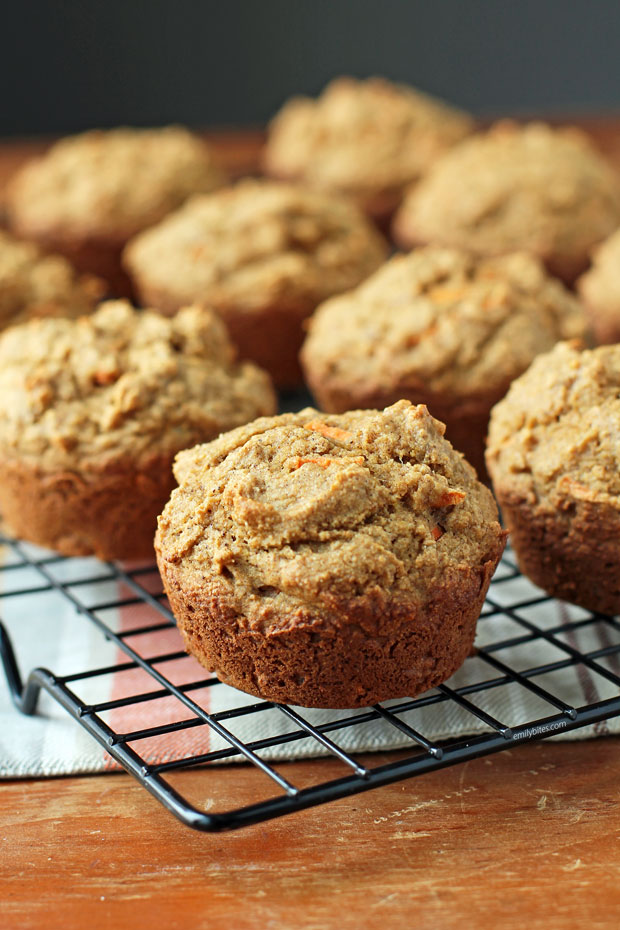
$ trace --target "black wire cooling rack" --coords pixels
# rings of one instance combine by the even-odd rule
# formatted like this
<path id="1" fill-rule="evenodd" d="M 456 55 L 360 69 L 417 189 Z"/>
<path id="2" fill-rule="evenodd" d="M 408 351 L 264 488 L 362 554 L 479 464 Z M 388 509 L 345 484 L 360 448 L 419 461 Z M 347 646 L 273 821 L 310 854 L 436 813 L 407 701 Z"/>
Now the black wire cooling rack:
<path id="1" fill-rule="evenodd" d="M 41 667 L 34 669 L 23 683 L 7 626 L 0 624 L 0 651 L 13 702 L 23 714 L 34 715 L 42 688 L 65 709 L 111 756 L 186 825 L 208 832 L 244 826 L 590 724 L 605 732 L 604 720 L 620 714 L 620 624 L 616 619 L 554 602 L 521 578 L 510 552 L 505 556 L 494 579 L 479 623 L 476 652 L 451 681 L 417 698 L 386 702 L 360 711 L 323 712 L 317 724 L 312 712 L 244 697 L 229 707 L 211 713 L 199 696 L 225 687 L 198 667 L 183 651 L 154 565 L 128 567 L 88 560 L 65 559 L 1 537 L 6 556 L 0 569 L 0 608 L 30 599 L 20 630 L 37 604 L 33 596 L 47 592 L 59 598 L 78 623 L 92 624 L 117 652 L 117 661 L 60 675 Z M 265 800 L 222 812 L 191 801 L 173 785 L 175 773 L 196 766 L 244 760 L 259 770 L 255 777 L 267 787 Z M 298 787 L 290 781 L 287 763 L 268 761 L 298 746 L 307 755 L 327 754 L 343 765 L 343 777 L 321 782 L 322 766 L 316 763 L 317 783 Z M 385 754 L 375 754 L 376 766 L 360 761 L 361 754 L 348 749 L 360 729 L 379 726 L 407 751 L 387 763 Z M 92 700 L 94 686 L 126 673 L 133 675 L 134 687 L 120 696 Z M 247 739 L 267 713 L 287 722 L 276 734 Z M 124 730 L 114 723 L 115 716 L 134 709 L 149 719 L 150 725 Z M 173 638 L 154 655 L 139 645 L 167 633 Z M 175 705 L 177 713 L 162 722 L 155 711 L 162 700 Z M 131 609 L 132 625 L 124 630 L 117 617 Z M 201 733 L 216 745 L 201 751 Z M 173 752 L 165 744 L 183 737 Z M 183 671 L 189 661 L 193 672 L 185 677 Z"/>

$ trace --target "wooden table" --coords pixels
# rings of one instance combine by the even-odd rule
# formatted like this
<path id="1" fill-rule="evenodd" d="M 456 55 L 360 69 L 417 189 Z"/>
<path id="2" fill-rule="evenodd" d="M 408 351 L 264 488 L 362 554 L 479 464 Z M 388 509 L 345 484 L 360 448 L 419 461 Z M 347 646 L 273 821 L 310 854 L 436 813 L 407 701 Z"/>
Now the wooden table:
<path id="1" fill-rule="evenodd" d="M 618 739 L 608 738 L 586 743 L 530 745 L 232 833 L 203 835 L 182 826 L 128 776 L 120 775 L 13 782 L 0 786 L 0 911 L 5 928 L 161 928 L 249 930 L 305 928 L 447 930 L 469 928 L 616 928 L 620 913 L 620 775 Z M 252 801 L 257 773 L 242 767 L 183 774 L 183 788 L 196 788 L 208 799 L 212 780 L 226 779 L 231 802 Z M 288 763 L 293 781 L 303 781 L 308 766 L 322 766 L 324 777 L 335 776 L 337 762 Z"/>
<path id="2" fill-rule="evenodd" d="M 408 928 L 442 930 L 469 928 L 616 928 L 620 923 L 620 745 L 616 737 L 581 743 L 542 743 L 529 745 L 233 833 L 204 836 L 181 825 L 127 775 L 113 775 L 4 782 L 0 784 L 0 927 L 10 930 L 130 927 L 247 930 L 290 928 Z M 209 798 L 214 780 L 225 784 L 231 807 L 254 800 L 256 773 L 245 765 L 181 774 L 181 789 Z M 260 145 L 261 133 L 218 133 L 212 140 L 237 175 L 253 168 Z M 605 152 L 620 166 L 620 121 L 581 120 Z M 6 144 L 0 149 L 0 186 L 24 159 L 44 147 L 38 142 Z M 322 780 L 342 774 L 337 762 L 324 760 L 286 765 L 293 781 L 304 783 L 319 765 Z"/>

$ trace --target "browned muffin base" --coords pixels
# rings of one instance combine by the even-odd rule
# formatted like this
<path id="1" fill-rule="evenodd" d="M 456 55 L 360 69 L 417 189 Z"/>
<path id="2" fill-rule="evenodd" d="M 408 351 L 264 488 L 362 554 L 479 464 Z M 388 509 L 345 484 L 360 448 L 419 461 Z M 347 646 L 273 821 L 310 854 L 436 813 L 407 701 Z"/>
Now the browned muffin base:
<path id="1" fill-rule="evenodd" d="M 478 571 L 463 572 L 446 582 L 424 609 L 391 609 L 361 623 L 358 605 L 351 605 L 351 610 L 334 618 L 332 623 L 318 625 L 301 607 L 284 628 L 261 631 L 242 623 L 232 603 L 226 600 L 216 582 L 187 587 L 182 584 L 173 564 L 157 556 L 163 582 L 187 650 L 226 684 L 263 699 L 309 707 L 340 708 L 364 707 L 379 701 L 417 695 L 448 679 L 462 664 L 472 649 L 477 620 L 501 550 L 494 561 L 489 561 Z"/>
<path id="2" fill-rule="evenodd" d="M 130 279 L 121 265 L 121 255 L 126 242 L 101 239 L 81 239 L 51 234 L 39 235 L 30 233 L 26 230 L 16 229 L 17 234 L 35 241 L 45 252 L 60 254 L 66 257 L 77 270 L 85 274 L 92 274 L 104 280 L 108 286 L 108 295 L 133 300 L 135 293 Z"/>
<path id="3" fill-rule="evenodd" d="M 208 302 L 209 309 L 217 312 L 226 325 L 232 341 L 236 345 L 239 359 L 252 361 L 268 372 L 278 388 L 295 388 L 304 381 L 299 360 L 299 353 L 305 336 L 304 321 L 311 314 L 313 308 L 304 303 L 292 304 L 277 304 L 253 309 L 249 312 L 232 306 L 220 306 Z M 135 280 L 135 285 L 143 306 L 151 307 L 171 317 L 184 303 L 173 299 L 166 293 L 141 281 Z"/>
<path id="4" fill-rule="evenodd" d="M 157 517 L 163 508 L 175 484 L 171 469 L 173 456 L 152 458 L 138 467 L 133 462 L 119 461 L 100 468 L 92 467 L 80 474 L 71 471 L 47 473 L 30 464 L 18 461 L 0 460 L 0 512 L 7 527 L 18 537 L 69 556 L 95 555 L 104 560 L 152 557 Z"/>
<path id="5" fill-rule="evenodd" d="M 321 409 L 330 413 L 340 413 L 350 410 L 372 408 L 382 409 L 404 399 L 416 404 L 425 404 L 432 416 L 446 425 L 446 438 L 467 460 L 476 470 L 480 480 L 489 483 L 489 479 L 484 458 L 486 438 L 491 408 L 502 398 L 504 392 L 473 398 L 467 402 L 462 401 L 457 405 L 451 405 L 434 395 L 415 390 L 408 386 L 388 392 L 369 385 L 366 393 L 354 392 L 341 384 L 316 378 L 306 369 L 306 379 L 312 393 Z"/>
<path id="6" fill-rule="evenodd" d="M 347 198 L 355 202 L 362 212 L 366 214 L 389 240 L 392 220 L 404 196 L 405 191 L 409 189 L 412 184 L 407 184 L 370 192 L 356 192 L 349 190 L 332 191 L 335 196 Z M 306 179 L 294 173 L 275 170 L 263 159 L 262 165 L 265 175 L 273 180 L 307 186 Z"/>
<path id="7" fill-rule="evenodd" d="M 560 511 L 532 504 L 497 486 L 495 490 L 520 568 L 534 583 L 553 596 L 590 610 L 612 615 L 620 612 L 620 514 L 605 505 L 568 498 Z"/>
<path id="8" fill-rule="evenodd" d="M 380 191 L 371 196 L 360 197 L 358 203 L 360 207 L 386 237 L 389 238 L 392 219 L 404 196 L 404 187 Z"/>
<path id="9" fill-rule="evenodd" d="M 567 287 L 572 288 L 576 281 L 589 267 L 591 262 L 589 253 L 583 253 L 570 256 L 540 256 L 550 274 L 561 280 Z"/>
<path id="10" fill-rule="evenodd" d="M 601 313 L 594 304 L 590 303 L 584 301 L 584 308 L 588 316 L 595 343 L 597 345 L 612 345 L 620 342 L 620 305 L 618 308 L 615 320 L 608 311 Z"/>
<path id="11" fill-rule="evenodd" d="M 298 386 L 304 381 L 299 360 L 299 354 L 305 335 L 303 325 L 310 312 L 307 307 L 277 305 L 262 309 L 258 312 L 247 313 L 231 307 L 219 312 L 227 327 L 230 337 L 237 347 L 239 358 L 250 360 L 269 372 L 277 388 L 293 388 Z"/>

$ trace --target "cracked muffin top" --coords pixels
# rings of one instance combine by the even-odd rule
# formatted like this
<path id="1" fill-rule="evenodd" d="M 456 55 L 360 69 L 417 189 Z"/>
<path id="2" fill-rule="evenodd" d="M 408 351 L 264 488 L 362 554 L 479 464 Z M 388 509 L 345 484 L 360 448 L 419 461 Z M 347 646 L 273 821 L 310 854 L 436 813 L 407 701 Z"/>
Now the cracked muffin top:
<path id="1" fill-rule="evenodd" d="M 379 611 L 386 600 L 425 605 L 464 572 L 470 576 L 501 553 L 504 541 L 492 495 L 476 478 L 474 471 L 443 437 L 443 425 L 431 417 L 426 408 L 401 401 L 383 411 L 361 410 L 329 416 L 312 409 L 259 420 L 176 456 L 175 474 L 179 484 L 160 518 L 156 543 L 160 558 L 175 563 L 184 578 L 183 588 L 214 583 L 221 597 L 228 593 L 244 606 L 238 620 L 256 628 L 291 623 L 291 612 L 310 608 L 318 619 L 333 611 L 350 610 L 352 600 L 358 596 L 367 615 L 369 600 Z"/>
<path id="2" fill-rule="evenodd" d="M 600 245 L 594 252 L 592 267 L 579 279 L 578 290 L 591 316 L 594 330 L 598 341 L 615 343 L 620 340 L 620 230 L 618 230 Z"/>
<path id="3" fill-rule="evenodd" d="M 0 229 L 0 329 L 36 317 L 79 316 L 90 312 L 104 293 L 105 287 L 103 282 L 92 276 L 79 275 L 66 259 L 57 255 L 44 255 L 34 244 L 20 241 Z"/>
<path id="4" fill-rule="evenodd" d="M 59 237 L 98 238 L 121 242 L 176 209 L 193 193 L 210 191 L 223 183 L 222 173 L 215 163 L 210 150 L 203 141 L 183 127 L 170 126 L 158 129 L 130 129 L 96 130 L 60 140 L 44 155 L 25 165 L 11 182 L 7 194 L 7 206 L 12 224 L 21 234 L 34 236 L 52 233 Z"/>
<path id="5" fill-rule="evenodd" d="M 405 186 L 419 177 L 438 156 L 473 130 L 473 122 L 469 115 L 412 88 L 379 78 L 363 80 L 342 77 L 333 80 L 316 100 L 304 97 L 294 98 L 287 102 L 271 123 L 264 159 L 268 172 L 275 176 L 301 180 L 316 188 L 348 193 L 369 206 L 376 196 L 386 192 L 400 194 Z"/>
<path id="6" fill-rule="evenodd" d="M 506 396 L 492 411 L 487 451 L 487 464 L 493 480 L 533 504 L 541 503 L 556 509 L 567 496 L 584 501 L 607 504 L 620 511 L 620 344 L 581 351 L 575 344 L 561 343 L 551 352 L 537 358 L 527 372 L 514 382 Z"/>
<path id="7" fill-rule="evenodd" d="M 329 300 L 319 307 L 310 323 L 309 332 L 301 358 L 314 383 L 340 384 L 358 394 L 372 394 L 373 390 L 390 391 L 405 387 L 418 390 L 423 397 L 435 392 L 446 399 L 502 393 L 513 378 L 525 370 L 537 353 L 547 351 L 560 339 L 584 337 L 587 329 L 585 315 L 578 302 L 558 280 L 551 278 L 537 259 L 523 252 L 486 260 L 459 250 L 429 247 L 394 257 L 355 290 Z"/>
<path id="8" fill-rule="evenodd" d="M 275 396 L 268 376 L 251 363 L 235 364 L 232 348 L 222 323 L 206 309 L 189 307 L 170 320 L 150 311 L 137 311 L 124 301 L 105 302 L 93 315 L 75 320 L 61 319 L 36 320 L 8 330 L 0 337 L 0 451 L 3 456 L 24 458 L 39 463 L 43 469 L 70 468 L 86 460 L 102 463 L 125 454 L 130 461 L 170 454 L 276 409 Z"/>
<path id="9" fill-rule="evenodd" d="M 294 306 L 307 306 L 309 312 L 326 297 L 355 286 L 381 264 L 387 253 L 387 245 L 381 236 L 356 207 L 345 200 L 285 184 L 261 180 L 246 180 L 234 186 L 209 195 L 192 198 L 185 206 L 153 228 L 142 233 L 129 243 L 124 254 L 125 266 L 140 285 L 147 282 L 150 292 L 158 291 L 170 303 L 205 300 L 218 311 L 232 305 L 251 311 L 277 303 Z"/>
<path id="10" fill-rule="evenodd" d="M 521 126 L 503 121 L 486 133 L 473 136 L 445 155 L 406 197 L 395 219 L 394 230 L 398 241 L 408 245 L 427 242 L 467 248 L 480 254 L 493 254 L 522 249 L 535 253 L 559 276 L 571 280 L 587 266 L 589 250 L 620 224 L 620 182 L 616 174 L 579 131 L 573 129 L 557 130 L 539 122 Z"/>

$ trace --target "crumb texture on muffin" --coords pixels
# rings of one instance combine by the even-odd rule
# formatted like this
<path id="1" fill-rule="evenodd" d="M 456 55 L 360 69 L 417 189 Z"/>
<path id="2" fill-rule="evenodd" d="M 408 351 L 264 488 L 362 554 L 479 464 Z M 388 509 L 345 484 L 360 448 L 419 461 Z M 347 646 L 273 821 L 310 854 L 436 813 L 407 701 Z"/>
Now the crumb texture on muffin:
<path id="1" fill-rule="evenodd" d="M 495 475 L 510 479 L 526 497 L 534 500 L 547 499 L 554 505 L 560 506 L 565 489 L 588 499 L 614 502 L 620 507 L 620 347 L 612 346 L 582 351 L 568 343 L 560 343 L 552 352 L 538 358 L 523 377 L 514 382 L 505 399 L 494 408 L 490 429 L 488 454 Z"/>
<path id="2" fill-rule="evenodd" d="M 382 391 L 389 395 L 400 390 L 417 390 L 423 399 L 436 394 L 445 400 L 503 394 L 512 380 L 526 369 L 536 354 L 549 349 L 560 339 L 584 338 L 587 330 L 586 318 L 578 302 L 558 281 L 548 276 L 538 260 L 524 252 L 485 260 L 456 249 L 429 247 L 394 257 L 354 291 L 335 297 L 321 305 L 312 319 L 302 356 L 312 385 L 331 410 L 338 406 L 329 404 L 331 388 L 345 390 L 358 401 Z"/>
<path id="3" fill-rule="evenodd" d="M 613 170 L 595 150 L 585 136 L 573 129 L 556 130 L 539 122 L 521 126 L 503 121 L 487 132 L 472 136 L 443 156 L 420 183 L 407 195 L 395 220 L 394 229 L 397 240 L 406 246 L 429 242 L 464 247 L 481 254 L 493 254 L 522 249 L 526 249 L 540 256 L 555 274 L 571 281 L 587 266 L 589 250 L 613 231 L 620 222 L 620 182 Z"/>
<path id="4" fill-rule="evenodd" d="M 190 194 L 209 191 L 221 185 L 223 178 L 208 146 L 182 126 L 171 126 L 160 129 L 130 129 L 96 130 L 65 138 L 54 144 L 46 154 L 24 166 L 9 186 L 7 200 L 10 220 L 14 228 L 26 236 L 75 237 L 121 240 L 156 222 L 183 203 Z"/>
<path id="5" fill-rule="evenodd" d="M 590 317 L 597 343 L 611 344 L 620 342 L 620 230 L 617 230 L 595 250 L 592 267 L 579 279 L 578 289 Z"/>
<path id="6" fill-rule="evenodd" d="M 94 554 L 103 559 L 143 558 L 152 556 L 156 521 L 174 485 L 172 462 L 177 451 L 276 409 L 276 399 L 268 376 L 251 364 L 234 364 L 234 352 L 220 320 L 202 308 L 185 308 L 172 321 L 150 311 L 137 311 L 125 302 L 107 302 L 88 318 L 35 320 L 9 329 L 0 338 L 0 510 L 7 527 L 18 536 L 70 556 Z"/>
<path id="7" fill-rule="evenodd" d="M 221 313 L 231 306 L 243 308 L 248 314 L 277 303 L 304 306 L 309 313 L 321 299 L 354 286 L 378 267 L 386 256 L 387 247 L 383 239 L 354 206 L 343 200 L 290 185 L 258 180 L 247 180 L 211 195 L 192 198 L 185 206 L 158 225 L 135 238 L 125 250 L 125 265 L 143 292 L 160 294 L 164 309 L 172 310 L 187 300 L 204 300 Z"/>
<path id="8" fill-rule="evenodd" d="M 124 262 L 143 303 L 170 314 L 187 302 L 203 302 L 220 314 L 241 357 L 251 359 L 269 372 L 279 386 L 293 386 L 301 382 L 298 354 L 304 337 L 303 322 L 326 297 L 353 287 L 375 270 L 387 256 L 387 243 L 374 227 L 353 204 L 339 198 L 272 181 L 246 180 L 235 186 L 209 195 L 192 198 L 185 206 L 158 225 L 134 238 L 125 249 Z"/>
<path id="9" fill-rule="evenodd" d="M 104 292 L 104 283 L 92 276 L 80 276 L 61 255 L 44 255 L 34 244 L 17 240 L 0 229 L 0 328 L 24 322 L 35 317 L 79 316 L 92 311 Z"/>
<path id="10" fill-rule="evenodd" d="M 234 352 L 219 319 L 202 308 L 185 308 L 172 320 L 150 311 L 136 312 L 124 301 L 104 303 L 93 315 L 75 320 L 55 319 L 38 320 L 7 330 L 0 339 L 0 456 L 25 459 L 47 468 L 80 468 L 86 460 L 100 461 L 123 454 L 132 460 L 177 450 L 275 409 L 275 399 L 268 377 L 250 364 L 234 365 Z"/>
<path id="11" fill-rule="evenodd" d="M 415 89 L 379 78 L 371 78 L 363 81 L 342 77 L 332 81 L 316 100 L 304 97 L 296 97 L 287 102 L 271 123 L 265 157 L 267 171 L 277 177 L 303 180 L 314 188 L 350 193 L 369 207 L 380 194 L 400 194 L 404 186 L 418 178 L 437 157 L 473 130 L 473 121 L 467 114 Z"/>
<path id="12" fill-rule="evenodd" d="M 159 521 L 156 545 L 160 569 L 188 648 L 225 681 L 250 692 L 317 706 L 354 706 L 399 693 L 414 693 L 447 677 L 466 657 L 489 579 L 504 546 L 493 497 L 443 437 L 443 427 L 426 410 L 403 401 L 384 411 L 356 411 L 337 416 L 320 414 L 313 409 L 260 420 L 178 455 L 175 470 L 179 484 Z"/>
<path id="13" fill-rule="evenodd" d="M 322 409 L 336 412 L 359 407 L 382 407 L 402 398 L 427 405 L 432 414 L 447 425 L 447 438 L 463 453 L 484 479 L 484 446 L 490 410 L 538 353 L 549 350 L 559 339 L 585 337 L 586 317 L 577 300 L 555 279 L 549 277 L 539 260 L 523 252 L 495 258 L 478 258 L 464 251 L 431 246 L 394 257 L 357 289 L 323 303 L 312 317 L 301 357 L 308 384 Z"/>
<path id="14" fill-rule="evenodd" d="M 560 343 L 552 352 L 537 358 L 527 372 L 513 384 L 506 397 L 492 411 L 486 462 L 522 568 L 536 583 L 557 596 L 604 613 L 620 613 L 620 391 L 620 345 L 581 351 L 570 343 Z"/>

